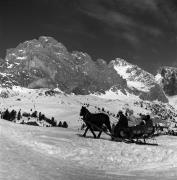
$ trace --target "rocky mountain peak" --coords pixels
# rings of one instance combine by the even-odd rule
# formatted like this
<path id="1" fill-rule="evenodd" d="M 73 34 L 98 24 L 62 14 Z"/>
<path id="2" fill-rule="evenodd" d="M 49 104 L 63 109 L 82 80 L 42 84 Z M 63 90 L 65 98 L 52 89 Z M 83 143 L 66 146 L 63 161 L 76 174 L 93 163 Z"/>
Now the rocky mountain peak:
<path id="1" fill-rule="evenodd" d="M 172 96 L 177 95 L 177 69 L 176 67 L 162 66 L 164 67 L 160 67 L 156 76 L 156 79 L 157 81 L 163 89 L 167 95 Z"/>
<path id="2" fill-rule="evenodd" d="M 127 66 L 131 65 L 132 67 L 132 64 L 131 64 L 125 60 L 121 58 L 116 58 L 116 59 L 111 61 L 110 64 L 113 64 L 119 66 Z"/>
<path id="3" fill-rule="evenodd" d="M 130 92 L 133 91 L 133 93 L 138 95 L 142 99 L 146 100 L 147 99 L 155 99 L 159 100 L 163 99 L 164 102 L 167 102 L 167 99 L 163 91 L 159 85 L 156 81 L 154 76 L 146 71 L 137 66 L 130 63 L 123 59 L 117 58 L 116 59 L 111 61 L 109 64 L 110 67 L 111 65 L 122 78 L 126 79 L 127 85 L 130 90 Z"/>
<path id="4" fill-rule="evenodd" d="M 121 84 L 126 86 L 125 81 L 118 75 L 114 69 L 108 68 L 104 60 L 93 61 L 89 54 L 77 51 L 73 51 L 72 53 L 68 52 L 67 48 L 61 43 L 60 43 L 51 37 L 41 36 L 38 40 L 34 39 L 20 44 L 15 48 L 7 50 L 6 59 L 5 57 L 4 73 L 8 74 L 12 74 L 14 78 L 19 85 L 32 88 L 47 87 L 52 88 L 58 86 L 64 91 L 70 93 L 72 92 L 82 94 L 86 94 L 97 91 L 103 92 L 108 89 L 112 86 L 116 84 Z M 98 68 L 105 63 L 101 70 Z"/>
<path id="5" fill-rule="evenodd" d="M 7 52 L 4 63 L 2 63 L 3 69 L 1 73 L 4 73 L 0 77 L 0 82 L 7 80 L 11 82 L 10 85 L 17 85 L 30 88 L 40 88 L 44 87 L 51 88 L 59 87 L 62 91 L 68 93 L 83 94 L 96 93 L 94 92 L 104 93 L 109 90 L 120 91 L 123 93 L 129 92 L 135 94 L 143 99 L 150 100 L 159 100 L 164 102 L 168 101 L 159 86 L 154 79 L 154 76 L 143 70 L 137 66 L 130 63 L 122 59 L 117 58 L 108 64 L 105 60 L 101 59 L 94 61 L 90 55 L 84 52 L 74 51 L 70 53 L 64 45 L 51 37 L 42 36 L 37 39 L 30 40 L 20 44 L 15 48 L 7 50 Z M 157 89 L 157 93 L 155 93 Z"/>
<path id="6" fill-rule="evenodd" d="M 155 81 L 155 77 L 151 74 L 146 71 L 145 71 L 136 65 L 129 63 L 123 59 L 118 58 L 110 62 L 110 63 L 114 68 L 120 76 L 127 80 L 129 87 L 136 88 L 142 91 L 149 91 L 150 88 L 153 87 L 156 82 Z"/>

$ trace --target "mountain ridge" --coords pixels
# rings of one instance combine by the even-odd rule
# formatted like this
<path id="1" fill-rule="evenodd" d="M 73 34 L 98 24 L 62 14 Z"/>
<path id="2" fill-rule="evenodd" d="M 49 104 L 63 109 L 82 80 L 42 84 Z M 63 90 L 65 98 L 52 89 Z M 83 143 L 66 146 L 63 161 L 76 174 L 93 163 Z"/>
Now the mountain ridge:
<path id="1" fill-rule="evenodd" d="M 8 49 L 7 52 L 4 63 L 1 63 L 0 83 L 5 86 L 9 86 L 16 85 L 29 88 L 53 88 L 58 87 L 63 91 L 67 93 L 72 93 L 84 95 L 97 92 L 98 93 L 104 93 L 109 90 L 120 91 L 125 94 L 128 92 L 136 95 L 145 100 L 158 100 L 164 102 L 168 102 L 168 101 L 162 89 L 156 81 L 154 76 L 135 65 L 133 65 L 122 59 L 118 58 L 108 63 L 102 59 L 98 59 L 94 62 L 90 55 L 84 52 L 74 51 L 70 53 L 64 45 L 51 37 L 42 36 L 37 39 L 35 39 L 21 43 L 15 48 Z M 124 68 L 124 74 L 120 71 Z"/>

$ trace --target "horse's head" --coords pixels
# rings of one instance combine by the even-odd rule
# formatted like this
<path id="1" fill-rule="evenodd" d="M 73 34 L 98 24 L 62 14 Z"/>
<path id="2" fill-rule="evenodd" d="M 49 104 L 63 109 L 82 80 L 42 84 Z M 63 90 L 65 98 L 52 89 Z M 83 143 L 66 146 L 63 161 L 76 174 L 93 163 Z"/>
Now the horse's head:
<path id="1" fill-rule="evenodd" d="M 86 107 L 82 106 L 81 110 L 80 111 L 80 116 L 85 116 L 86 115 L 88 111 Z"/>

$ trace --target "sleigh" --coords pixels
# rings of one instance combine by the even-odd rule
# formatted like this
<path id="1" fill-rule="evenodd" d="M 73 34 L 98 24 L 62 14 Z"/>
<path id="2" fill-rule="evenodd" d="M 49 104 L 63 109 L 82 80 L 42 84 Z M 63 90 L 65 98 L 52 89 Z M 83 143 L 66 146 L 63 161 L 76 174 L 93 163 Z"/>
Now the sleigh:
<path id="1" fill-rule="evenodd" d="M 109 117 L 107 114 L 101 113 L 90 113 L 88 109 L 85 107 L 83 105 L 80 111 L 80 116 L 82 116 L 82 120 L 84 121 L 86 128 L 84 134 L 81 136 L 86 137 L 87 131 L 90 130 L 95 138 L 100 138 L 100 137 L 102 133 L 103 132 L 109 136 L 110 136 L 112 140 L 122 142 L 131 143 L 142 144 L 157 145 L 157 143 L 155 143 L 155 139 L 153 138 L 154 134 L 154 128 L 153 126 L 141 125 L 134 126 L 125 128 L 121 128 L 117 126 L 115 126 L 111 128 Z M 99 131 L 99 133 L 97 136 L 94 131 Z M 147 140 L 153 140 L 153 144 L 152 142 L 147 142 Z M 105 130 L 104 124 L 107 128 L 107 129 L 106 128 Z M 108 129 L 110 131 L 107 131 L 107 130 Z"/>
<path id="2" fill-rule="evenodd" d="M 158 145 L 154 137 L 155 128 L 152 126 L 141 125 L 137 125 L 135 126 L 124 128 L 117 127 L 115 126 L 112 130 L 112 140 L 117 141 L 122 141 L 132 143 L 148 145 Z"/>

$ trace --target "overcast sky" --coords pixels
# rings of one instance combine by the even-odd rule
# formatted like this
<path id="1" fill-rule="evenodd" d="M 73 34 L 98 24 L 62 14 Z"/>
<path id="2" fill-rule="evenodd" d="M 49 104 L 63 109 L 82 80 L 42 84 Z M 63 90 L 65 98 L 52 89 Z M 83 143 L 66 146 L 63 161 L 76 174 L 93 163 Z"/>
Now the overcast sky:
<path id="1" fill-rule="evenodd" d="M 42 35 L 51 36 L 60 42 L 62 42 L 70 51 L 75 50 L 85 51 L 92 56 L 94 60 L 98 58 L 102 58 L 109 62 L 111 60 L 117 57 L 123 58 L 130 62 L 138 65 L 146 70 L 154 73 L 159 66 L 166 65 L 173 66 L 177 65 L 177 0 L 0 0 L 0 56 L 4 58 L 6 49 L 15 47 L 21 42 L 32 39 L 37 38 Z"/>

